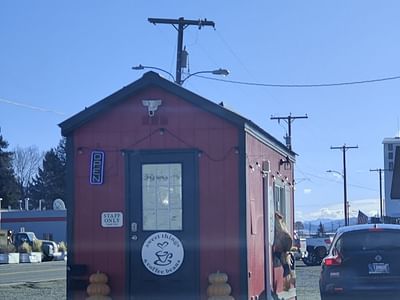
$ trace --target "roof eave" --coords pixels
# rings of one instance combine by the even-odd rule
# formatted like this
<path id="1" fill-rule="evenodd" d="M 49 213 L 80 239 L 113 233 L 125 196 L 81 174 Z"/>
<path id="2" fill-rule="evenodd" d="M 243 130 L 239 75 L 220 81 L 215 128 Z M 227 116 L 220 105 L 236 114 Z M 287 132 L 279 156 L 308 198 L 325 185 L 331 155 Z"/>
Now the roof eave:
<path id="1" fill-rule="evenodd" d="M 269 145 L 273 145 L 277 149 L 283 154 L 289 156 L 293 162 L 296 154 L 292 151 L 274 137 L 250 120 L 211 101 L 184 88 L 162 77 L 156 72 L 151 71 L 144 74 L 141 78 L 110 95 L 59 124 L 63 136 L 67 136 L 75 130 L 91 120 L 95 119 L 99 115 L 116 104 L 127 99 L 131 95 L 151 86 L 159 87 L 185 100 L 195 106 L 199 107 L 224 119 L 236 126 L 241 130 L 248 130 L 254 133 L 257 138 Z"/>
<path id="2" fill-rule="evenodd" d="M 213 113 L 233 123 L 237 126 L 243 127 L 246 119 L 241 116 L 222 107 L 209 100 L 198 95 L 170 81 L 163 78 L 154 72 L 151 71 L 144 74 L 141 78 L 89 107 L 85 109 L 59 124 L 63 137 L 69 134 L 73 131 L 96 117 L 108 108 L 125 99 L 130 95 L 150 86 L 156 86 L 176 95 L 195 105 Z"/>

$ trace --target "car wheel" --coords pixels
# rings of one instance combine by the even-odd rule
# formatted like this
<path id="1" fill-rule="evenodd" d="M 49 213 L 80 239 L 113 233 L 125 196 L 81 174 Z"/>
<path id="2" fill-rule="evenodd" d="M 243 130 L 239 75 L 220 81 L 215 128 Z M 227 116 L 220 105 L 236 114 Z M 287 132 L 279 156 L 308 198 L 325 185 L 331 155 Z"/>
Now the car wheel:
<path id="1" fill-rule="evenodd" d="M 322 259 L 327 255 L 327 251 L 326 248 L 322 247 L 318 247 L 316 250 L 316 252 L 319 258 Z"/>
<path id="2" fill-rule="evenodd" d="M 310 252 L 308 252 L 307 256 L 303 258 L 303 261 L 305 265 L 310 266 L 315 266 L 320 264 L 321 262 L 321 260 L 319 259 L 314 251 Z"/>

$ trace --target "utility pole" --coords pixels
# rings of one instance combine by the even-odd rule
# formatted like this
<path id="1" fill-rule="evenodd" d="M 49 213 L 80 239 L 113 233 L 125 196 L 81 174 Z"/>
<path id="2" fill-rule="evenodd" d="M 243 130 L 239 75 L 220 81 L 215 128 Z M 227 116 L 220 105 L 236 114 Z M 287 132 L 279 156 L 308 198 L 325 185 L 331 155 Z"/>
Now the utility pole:
<path id="1" fill-rule="evenodd" d="M 330 149 L 338 149 L 342 150 L 343 156 L 343 172 L 344 192 L 344 210 L 345 226 L 348 226 L 349 224 L 348 204 L 347 201 L 347 192 L 346 165 L 346 151 L 349 149 L 356 149 L 359 147 L 357 146 L 347 146 L 344 144 L 343 146 L 337 147 L 332 147 L 331 145 Z"/>
<path id="2" fill-rule="evenodd" d="M 384 169 L 378 168 L 380 169 L 370 169 L 370 172 L 379 172 L 379 182 L 380 200 L 380 216 L 382 222 L 383 220 L 383 203 L 382 186 L 382 172 L 385 171 L 389 171 L 389 169 Z"/>
<path id="3" fill-rule="evenodd" d="M 202 20 L 185 20 L 182 16 L 178 19 L 168 19 L 152 18 L 148 18 L 148 21 L 154 25 L 159 24 L 169 24 L 173 26 L 178 32 L 177 54 L 175 82 L 180 85 L 182 84 L 182 63 L 183 41 L 183 37 L 184 29 L 191 25 L 196 25 L 200 29 L 204 26 L 210 26 L 215 27 L 215 23 L 206 19 Z"/>
<path id="4" fill-rule="evenodd" d="M 284 120 L 288 125 L 288 132 L 285 138 L 286 142 L 286 146 L 291 150 L 292 150 L 292 144 L 291 139 L 292 135 L 291 130 L 291 125 L 294 120 L 299 119 L 306 119 L 308 118 L 307 114 L 303 116 L 292 116 L 290 112 L 289 116 L 285 117 L 277 117 L 271 116 L 270 120 L 278 120 L 278 123 L 280 123 L 280 120 Z"/>

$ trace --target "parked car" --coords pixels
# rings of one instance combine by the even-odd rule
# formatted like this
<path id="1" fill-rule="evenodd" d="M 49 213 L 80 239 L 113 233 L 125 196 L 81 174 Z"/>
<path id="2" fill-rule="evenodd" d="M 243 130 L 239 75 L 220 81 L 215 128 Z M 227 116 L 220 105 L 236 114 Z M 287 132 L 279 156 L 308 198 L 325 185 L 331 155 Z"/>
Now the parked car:
<path id="1" fill-rule="evenodd" d="M 42 244 L 42 251 L 43 255 L 42 260 L 44 261 L 48 261 L 56 259 L 59 256 L 61 256 L 61 254 L 58 250 L 58 244 L 53 241 L 45 240 L 41 240 Z M 38 240 L 34 232 L 17 232 L 19 233 L 14 233 L 12 238 L 14 246 L 17 248 L 25 242 L 29 244 L 32 248 L 34 240 Z"/>
<path id="2" fill-rule="evenodd" d="M 293 236 L 293 243 L 291 251 L 293 256 L 295 260 L 299 260 L 302 258 L 301 243 L 300 239 L 296 231 L 294 231 Z"/>
<path id="3" fill-rule="evenodd" d="M 323 260 L 319 284 L 321 297 L 322 300 L 333 299 L 357 299 L 354 297 L 359 296 L 363 299 L 370 297 L 373 299 L 397 299 L 400 292 L 400 225 L 382 224 L 365 224 L 350 226 L 339 228 L 333 240 L 333 241 L 327 257 Z"/>
<path id="4" fill-rule="evenodd" d="M 322 237 L 314 237 L 306 238 L 306 251 L 302 258 L 303 261 L 305 265 L 310 266 L 320 265 L 323 259 L 328 253 L 332 240 L 333 239 L 329 236 L 326 236 Z"/>

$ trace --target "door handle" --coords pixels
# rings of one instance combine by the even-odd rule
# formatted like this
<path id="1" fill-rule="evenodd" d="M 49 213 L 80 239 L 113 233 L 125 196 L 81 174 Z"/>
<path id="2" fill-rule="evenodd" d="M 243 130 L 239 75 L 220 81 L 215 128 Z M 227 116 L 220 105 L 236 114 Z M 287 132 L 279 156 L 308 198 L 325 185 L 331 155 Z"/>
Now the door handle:
<path id="1" fill-rule="evenodd" d="M 131 232 L 137 232 L 138 228 L 137 227 L 137 223 L 136 222 L 132 222 L 131 225 Z"/>

